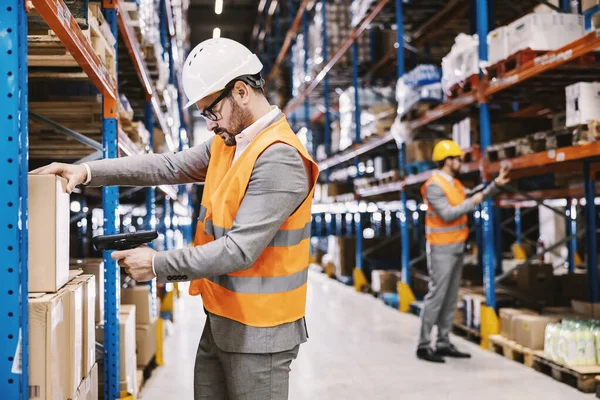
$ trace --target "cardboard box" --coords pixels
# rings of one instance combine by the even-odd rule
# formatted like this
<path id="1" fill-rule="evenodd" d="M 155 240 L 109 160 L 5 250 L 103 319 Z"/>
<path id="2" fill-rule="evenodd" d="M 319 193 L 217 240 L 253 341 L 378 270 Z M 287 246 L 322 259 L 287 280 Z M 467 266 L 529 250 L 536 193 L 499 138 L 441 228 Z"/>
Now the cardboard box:
<path id="1" fill-rule="evenodd" d="M 584 33 L 583 20 L 583 16 L 575 14 L 555 13 L 530 13 L 508 25 L 508 40 L 509 56 L 525 49 L 529 49 L 539 51 L 546 51 L 555 50 L 581 37 Z"/>
<path id="2" fill-rule="evenodd" d="M 587 124 L 592 121 L 600 118 L 600 82 L 578 82 L 565 88 L 566 100 L 566 127 L 575 126 L 583 124 Z"/>
<path id="3" fill-rule="evenodd" d="M 136 316 L 136 309 L 135 305 L 121 305 L 119 320 L 120 324 L 120 364 L 121 390 L 125 390 L 129 393 L 134 394 L 136 389 L 136 369 L 137 365 L 136 354 L 136 328 L 135 324 Z"/>
<path id="4" fill-rule="evenodd" d="M 439 139 L 434 139 L 430 140 L 417 140 L 406 144 L 406 162 L 409 163 L 424 161 L 431 161 L 434 146 L 441 140 Z"/>
<path id="5" fill-rule="evenodd" d="M 136 306 L 136 325 L 146 325 L 154 323 L 158 316 L 154 307 L 151 294 L 150 287 L 148 284 L 140 284 L 132 288 L 121 289 L 121 304 L 128 304 Z"/>
<path id="6" fill-rule="evenodd" d="M 399 271 L 373 270 L 371 273 L 371 287 L 374 292 L 379 293 L 397 293 L 397 283 L 401 280 L 401 276 Z"/>
<path id="7" fill-rule="evenodd" d="M 68 357 L 69 371 L 67 388 L 70 397 L 74 396 L 82 379 L 82 361 L 83 339 L 83 282 L 73 281 L 65 287 L 67 294 L 65 305 L 65 310 L 69 315 L 69 348 Z"/>
<path id="8" fill-rule="evenodd" d="M 588 279 L 586 273 L 575 273 L 571 274 L 566 274 L 556 277 L 559 283 L 561 304 L 570 305 L 571 300 L 575 300 L 584 301 L 589 299 Z"/>
<path id="9" fill-rule="evenodd" d="M 145 368 L 156 354 L 157 348 L 157 329 L 156 322 L 148 325 L 136 325 L 136 343 L 137 365 L 138 367 Z"/>
<path id="10" fill-rule="evenodd" d="M 64 289 L 54 293 L 47 294 L 41 293 L 34 293 L 29 295 L 28 303 L 29 307 L 29 392 L 31 398 L 50 399 L 63 399 L 69 396 L 67 385 L 69 370 L 67 360 L 71 345 L 69 339 L 69 331 L 70 325 L 68 307 L 68 292 Z"/>
<path id="11" fill-rule="evenodd" d="M 506 26 L 502 26 L 488 33 L 487 40 L 488 47 L 489 51 L 488 56 L 488 61 L 491 66 L 507 58 L 509 54 L 508 39 L 509 30 Z"/>
<path id="12" fill-rule="evenodd" d="M 95 323 L 94 314 L 96 290 L 95 277 L 94 275 L 82 275 L 74 279 L 73 283 L 80 282 L 83 286 L 83 294 L 82 292 L 83 306 L 82 325 L 83 329 L 82 336 L 83 336 L 82 347 L 82 379 L 89 375 L 89 373 L 96 362 L 95 357 Z"/>
<path id="13" fill-rule="evenodd" d="M 505 337 L 510 340 L 514 340 L 513 323 L 514 318 L 519 315 L 534 315 L 538 314 L 534 311 L 526 309 L 502 308 L 499 310 L 500 326 L 500 333 Z"/>
<path id="14" fill-rule="evenodd" d="M 90 372 L 82 381 L 74 398 L 74 400 L 98 400 L 98 367 L 95 363 Z"/>
<path id="15" fill-rule="evenodd" d="M 584 12 L 589 9 L 599 4 L 600 4 L 600 0 L 581 0 L 581 6 L 582 12 Z"/>
<path id="16" fill-rule="evenodd" d="M 28 264 L 28 292 L 55 292 L 67 283 L 69 270 L 70 201 L 70 197 L 66 192 L 67 181 L 63 178 L 52 175 L 29 175 L 28 180 L 29 239 Z"/>
<path id="17" fill-rule="evenodd" d="M 542 350 L 544 346 L 545 336 L 545 328 L 550 323 L 558 322 L 560 319 L 554 316 L 524 315 L 518 315 L 513 318 L 514 340 L 519 344 L 533 350 Z"/>
<path id="18" fill-rule="evenodd" d="M 589 318 L 596 318 L 600 317 L 600 303 L 593 303 L 575 300 L 571 300 L 571 306 L 575 314 L 581 315 L 581 316 Z"/>
<path id="19" fill-rule="evenodd" d="M 96 287 L 95 306 L 95 324 L 104 324 L 104 268 L 103 259 L 87 259 L 78 267 L 83 270 L 84 274 L 90 274 L 95 276 Z"/>

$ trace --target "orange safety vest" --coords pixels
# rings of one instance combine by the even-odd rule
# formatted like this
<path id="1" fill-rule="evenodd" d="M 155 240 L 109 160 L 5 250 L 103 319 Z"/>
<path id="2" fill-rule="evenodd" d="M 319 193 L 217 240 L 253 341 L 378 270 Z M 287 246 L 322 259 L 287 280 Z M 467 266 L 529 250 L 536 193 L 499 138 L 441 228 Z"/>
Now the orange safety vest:
<path id="1" fill-rule="evenodd" d="M 253 327 L 271 327 L 298 320 L 305 315 L 306 294 L 308 273 L 312 198 L 319 171 L 317 166 L 290 127 L 285 118 L 281 118 L 257 135 L 232 165 L 235 148 L 226 146 L 222 140 L 214 139 L 211 146 L 211 155 L 206 177 L 194 245 L 200 246 L 225 236 L 232 226 L 245 193 L 255 164 L 259 156 L 270 146 L 279 142 L 285 143 L 295 148 L 302 157 L 305 164 L 311 164 L 312 177 L 309 195 L 293 214 L 286 219 L 273 239 L 250 268 L 225 275 L 192 281 L 189 291 L 191 295 L 202 294 L 203 305 L 209 312 Z"/>
<path id="2" fill-rule="evenodd" d="M 444 222 L 427 201 L 426 192 L 428 185 L 434 183 L 441 187 L 449 201 L 450 205 L 457 206 L 463 202 L 466 198 L 464 187 L 460 181 L 455 178 L 452 184 L 440 174 L 434 174 L 421 188 L 422 196 L 428 208 L 425 219 L 426 235 L 428 242 L 432 245 L 447 245 L 466 241 L 469 235 L 468 222 L 468 218 L 465 214 L 452 222 Z"/>

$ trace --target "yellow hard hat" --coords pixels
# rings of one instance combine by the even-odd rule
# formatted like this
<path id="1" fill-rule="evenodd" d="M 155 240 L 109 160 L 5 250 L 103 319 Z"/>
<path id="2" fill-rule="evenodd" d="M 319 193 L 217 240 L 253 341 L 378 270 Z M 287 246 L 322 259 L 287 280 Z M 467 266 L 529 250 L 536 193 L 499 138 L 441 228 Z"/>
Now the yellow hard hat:
<path id="1" fill-rule="evenodd" d="M 442 140 L 435 145 L 433 152 L 432 161 L 437 162 L 442 161 L 449 157 L 463 157 L 464 153 L 458 144 L 451 140 Z"/>

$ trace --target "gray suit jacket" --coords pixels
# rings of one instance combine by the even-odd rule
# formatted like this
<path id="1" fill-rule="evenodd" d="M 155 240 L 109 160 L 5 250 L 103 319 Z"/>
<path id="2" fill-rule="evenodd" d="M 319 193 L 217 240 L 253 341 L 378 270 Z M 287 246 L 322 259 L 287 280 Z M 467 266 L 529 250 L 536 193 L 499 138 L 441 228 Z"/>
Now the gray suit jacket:
<path id="1" fill-rule="evenodd" d="M 187 281 L 226 274 L 251 267 L 262 252 L 271 241 L 282 224 L 308 196 L 311 177 L 299 153 L 293 147 L 278 142 L 265 150 L 255 164 L 246 193 L 234 221 L 233 228 L 223 237 L 202 246 L 159 252 L 153 259 L 158 282 Z M 153 186 L 167 184 L 184 184 L 204 181 L 211 155 L 210 148 L 213 139 L 178 153 L 153 154 L 90 162 L 91 177 L 90 186 Z M 216 343 L 222 351 L 244 353 L 271 353 L 289 350 L 308 339 L 308 335 L 304 318 L 294 322 L 271 328 L 257 328 L 244 325 L 235 321 L 208 313 L 211 329 Z"/>

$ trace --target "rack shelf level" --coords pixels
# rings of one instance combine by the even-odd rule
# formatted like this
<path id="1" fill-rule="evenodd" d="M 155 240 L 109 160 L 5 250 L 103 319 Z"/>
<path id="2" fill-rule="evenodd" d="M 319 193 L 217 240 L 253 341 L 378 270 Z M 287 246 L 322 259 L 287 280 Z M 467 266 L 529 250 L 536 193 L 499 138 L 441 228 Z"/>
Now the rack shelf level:
<path id="1" fill-rule="evenodd" d="M 116 85 L 116 81 L 109 73 L 106 67 L 94 51 L 91 44 L 88 42 L 68 8 L 62 0 L 32 0 L 32 4 L 44 20 L 55 33 L 73 57 L 103 95 L 115 101 L 117 90 Z"/>
<path id="2" fill-rule="evenodd" d="M 333 156 L 319 163 L 319 167 L 321 170 L 325 170 L 334 166 L 347 162 L 376 148 L 384 145 L 393 141 L 394 139 L 391 133 L 388 132 L 385 136 L 363 143 L 355 145 L 354 149 Z"/>

